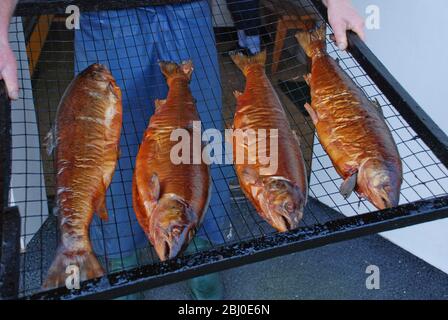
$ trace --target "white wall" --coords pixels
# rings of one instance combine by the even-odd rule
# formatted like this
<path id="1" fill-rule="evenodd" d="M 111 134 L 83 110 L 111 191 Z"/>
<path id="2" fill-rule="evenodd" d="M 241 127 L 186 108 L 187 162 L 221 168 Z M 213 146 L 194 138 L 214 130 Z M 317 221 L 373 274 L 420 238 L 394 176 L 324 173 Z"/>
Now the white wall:
<path id="1" fill-rule="evenodd" d="M 368 5 L 374 4 L 379 6 L 381 22 L 380 30 L 367 30 L 367 44 L 388 69 L 440 127 L 447 133 L 448 129 L 448 115 L 446 98 L 447 88 L 448 62 L 448 44 L 447 40 L 448 28 L 447 20 L 448 10 L 448 1 L 444 0 L 351 0 L 362 14 Z M 381 234 L 386 238 L 442 270 L 448 274 L 448 219 L 446 219 Z"/>

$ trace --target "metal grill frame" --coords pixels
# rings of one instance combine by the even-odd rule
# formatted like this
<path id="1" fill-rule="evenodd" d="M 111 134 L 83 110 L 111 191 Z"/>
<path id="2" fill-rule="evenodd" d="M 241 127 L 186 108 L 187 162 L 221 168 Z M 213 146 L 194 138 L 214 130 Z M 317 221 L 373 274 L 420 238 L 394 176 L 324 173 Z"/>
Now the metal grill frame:
<path id="1" fill-rule="evenodd" d="M 71 290 L 60 288 L 23 297 L 21 299 L 71 299 L 114 298 L 143 290 L 184 280 L 200 275 L 215 272 L 296 252 L 358 237 L 404 227 L 448 217 L 448 195 L 433 199 L 420 201 L 407 204 L 394 208 L 341 219 L 285 233 L 278 233 L 194 254 L 169 261 L 157 263 L 111 274 L 102 278 L 82 282 L 80 290 Z M 349 51 L 356 60 L 400 114 L 444 165 L 448 168 L 448 138 L 398 82 L 360 39 L 351 31 L 348 36 L 349 42 Z M 170 3 L 170 0 L 158 0 L 146 1 L 138 0 L 116 1 L 54 0 L 50 1 L 36 0 L 23 0 L 18 5 L 15 15 L 20 16 L 53 13 L 64 13 L 67 5 L 75 3 L 84 9 L 92 10 L 137 7 L 143 5 L 156 5 Z M 327 19 L 326 7 L 318 0 L 310 0 L 323 18 Z M 10 109 L 1 113 L 0 124 L 10 121 Z M 191 0 L 176 0 L 171 2 L 190 2 Z M 310 202 L 318 202 L 314 198 L 310 198 Z M 4 136 L 8 133 L 2 132 L 2 144 Z M 1 154 L 6 158 L 10 160 L 7 154 Z M 8 171 L 3 173 L 8 179 Z M 327 209 L 336 213 L 331 207 Z M 1 249 L 0 258 L 4 254 Z"/>

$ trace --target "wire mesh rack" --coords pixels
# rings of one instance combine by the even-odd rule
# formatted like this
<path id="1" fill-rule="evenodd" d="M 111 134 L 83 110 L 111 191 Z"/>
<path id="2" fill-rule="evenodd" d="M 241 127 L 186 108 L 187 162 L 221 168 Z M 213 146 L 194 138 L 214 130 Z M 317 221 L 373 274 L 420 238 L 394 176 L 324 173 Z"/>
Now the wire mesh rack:
<path id="1" fill-rule="evenodd" d="M 138 1 L 36 1 L 26 0 L 19 3 L 10 28 L 10 42 L 19 64 L 20 99 L 11 103 L 11 169 L 9 195 L 9 206 L 18 206 L 21 217 L 19 282 L 17 296 L 24 298 L 63 298 L 114 297 L 216 271 L 370 233 L 379 232 L 448 216 L 448 157 L 446 137 L 360 41 L 350 34 L 350 52 L 340 52 L 328 36 L 327 51 L 368 96 L 379 101 L 402 158 L 404 174 L 399 207 L 378 212 L 369 202 L 354 195 L 345 200 L 338 191 L 342 181 L 316 138 L 312 121 L 304 111 L 303 104 L 310 100 L 309 89 L 303 79 L 308 62 L 294 37 L 295 31 L 312 19 L 325 21 L 325 10 L 318 1 L 306 0 Z M 241 192 L 232 164 L 212 165 L 213 186 L 207 225 L 197 233 L 212 244 L 206 249 L 194 244 L 187 253 L 166 262 L 160 262 L 151 246 L 145 242 L 141 247 L 142 232 L 138 225 L 132 208 L 131 179 L 139 143 L 153 110 L 154 99 L 165 97 L 167 88 L 158 68 L 157 60 L 179 60 L 192 58 L 196 67 L 191 90 L 196 99 L 203 127 L 223 129 L 231 124 L 236 103 L 232 91 L 244 89 L 244 77 L 231 61 L 228 53 L 236 48 L 238 41 L 237 30 L 243 24 L 247 34 L 258 33 L 268 53 L 267 73 L 279 96 L 293 128 L 299 135 L 309 174 L 309 200 L 301 226 L 296 230 L 281 234 L 274 231 L 257 213 Z M 55 170 L 53 157 L 45 152 L 44 138 L 52 126 L 59 101 L 65 89 L 76 73 L 89 64 L 98 61 L 108 66 L 122 89 L 124 99 L 123 130 L 121 142 L 122 155 L 107 195 L 107 206 L 112 215 L 108 222 L 94 221 L 96 229 L 113 231 L 91 233 L 92 242 L 99 243 L 96 253 L 108 273 L 104 278 L 84 281 L 80 290 L 57 289 L 45 291 L 41 288 L 58 243 L 57 220 L 55 216 Z M 79 29 L 68 29 L 66 8 L 70 4 L 80 6 L 81 22 Z"/>

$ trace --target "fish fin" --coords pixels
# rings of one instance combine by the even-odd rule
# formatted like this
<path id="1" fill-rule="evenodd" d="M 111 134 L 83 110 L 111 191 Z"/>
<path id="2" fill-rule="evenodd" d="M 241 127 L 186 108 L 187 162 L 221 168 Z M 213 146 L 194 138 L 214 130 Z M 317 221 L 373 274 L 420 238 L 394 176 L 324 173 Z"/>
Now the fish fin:
<path id="1" fill-rule="evenodd" d="M 384 113 L 381 105 L 377 99 L 375 97 L 374 100 L 370 101 L 374 104 L 375 107 L 384 119 Z"/>
<path id="2" fill-rule="evenodd" d="M 357 183 L 357 179 L 358 173 L 356 172 L 346 179 L 344 181 L 341 185 L 340 189 L 340 193 L 345 197 L 343 198 L 347 198 L 351 195 L 355 188 Z"/>
<path id="3" fill-rule="evenodd" d="M 234 52 L 230 54 L 230 56 L 232 60 L 245 75 L 246 75 L 246 71 L 249 66 L 253 65 L 258 64 L 264 67 L 266 63 L 267 55 L 266 50 L 264 50 L 259 53 L 253 56 L 247 56 L 241 53 Z"/>
<path id="4" fill-rule="evenodd" d="M 166 104 L 167 99 L 156 99 L 155 102 L 155 112 L 159 112 Z"/>
<path id="5" fill-rule="evenodd" d="M 318 117 L 316 112 L 315 111 L 309 103 L 305 103 L 305 105 L 304 106 L 310 116 L 312 120 L 314 125 L 316 125 L 318 121 Z"/>
<path id="6" fill-rule="evenodd" d="M 299 43 L 302 47 L 308 57 L 313 57 L 313 48 L 312 44 L 316 42 L 320 42 L 323 50 L 325 49 L 326 31 L 326 24 L 322 22 L 321 26 L 315 29 L 309 30 L 300 31 L 296 33 L 296 38 Z"/>
<path id="7" fill-rule="evenodd" d="M 103 196 L 99 197 L 101 198 L 97 201 L 95 208 L 95 211 L 101 219 L 101 220 L 106 221 L 108 220 L 108 212 L 107 212 L 105 195 Z"/>
<path id="8" fill-rule="evenodd" d="M 192 61 L 190 60 L 184 62 L 180 65 L 174 62 L 162 61 L 158 62 L 161 69 L 161 71 L 167 79 L 169 79 L 175 76 L 181 75 L 185 75 L 189 81 L 190 79 L 191 81 L 191 77 L 193 70 L 194 70 Z"/>
<path id="9" fill-rule="evenodd" d="M 188 61 L 183 61 L 181 65 L 180 66 L 181 72 L 182 70 L 184 74 L 187 75 L 188 79 L 192 80 L 191 79 L 191 77 L 194 70 L 193 64 L 192 60 L 186 60 Z"/>
<path id="10" fill-rule="evenodd" d="M 136 217 L 139 223 L 143 230 L 148 236 L 149 224 L 148 214 L 138 188 L 136 173 L 135 171 L 134 173 L 132 187 L 132 192 L 133 206 Z"/>
<path id="11" fill-rule="evenodd" d="M 150 196 L 153 201 L 157 201 L 159 199 L 160 195 L 160 182 L 157 174 L 155 173 L 153 173 L 148 183 L 149 183 Z"/>
<path id="12" fill-rule="evenodd" d="M 91 248 L 84 250 L 79 250 L 79 247 L 75 250 L 70 250 L 60 245 L 57 251 L 56 256 L 49 269 L 47 277 L 43 285 L 44 290 L 66 286 L 66 279 L 71 275 L 67 271 L 67 266 L 77 266 L 79 269 L 79 276 L 81 281 L 87 280 L 104 276 L 104 271 L 97 258 Z"/>
<path id="13" fill-rule="evenodd" d="M 46 149 L 47 154 L 50 155 L 51 155 L 53 151 L 56 147 L 57 142 L 56 137 L 56 131 L 54 127 L 53 126 L 47 134 L 44 140 L 44 145 Z"/>
<path id="14" fill-rule="evenodd" d="M 121 90 L 120 89 L 115 83 L 111 82 L 109 82 L 108 87 L 109 91 L 119 100 L 121 100 L 122 96 Z"/>
<path id="15" fill-rule="evenodd" d="M 261 186 L 262 184 L 262 180 L 260 179 L 258 174 L 254 168 L 247 166 L 242 170 L 242 172 L 241 173 L 244 181 L 247 183 L 258 186 Z"/>
<path id="16" fill-rule="evenodd" d="M 303 77 L 307 85 L 310 86 L 311 81 L 311 77 L 312 77 L 311 73 L 309 73 L 303 76 Z"/>
<path id="17" fill-rule="evenodd" d="M 232 92 L 234 93 L 233 94 L 236 99 L 240 98 L 239 97 L 243 95 L 243 93 L 237 90 L 236 90 Z"/>

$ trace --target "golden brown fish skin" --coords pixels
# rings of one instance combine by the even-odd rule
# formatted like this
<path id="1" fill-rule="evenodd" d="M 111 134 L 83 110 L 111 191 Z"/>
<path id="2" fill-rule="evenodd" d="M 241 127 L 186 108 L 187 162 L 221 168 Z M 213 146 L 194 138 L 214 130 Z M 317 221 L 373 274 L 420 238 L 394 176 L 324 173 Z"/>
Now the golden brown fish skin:
<path id="1" fill-rule="evenodd" d="M 255 207 L 260 215 L 273 227 L 281 232 L 296 229 L 303 216 L 303 211 L 306 204 L 308 188 L 306 170 L 298 138 L 290 127 L 288 120 L 280 101 L 274 89 L 265 72 L 266 51 L 252 58 L 233 54 L 232 58 L 246 76 L 246 84 L 244 93 L 236 93 L 237 105 L 233 128 L 236 132 L 239 128 L 241 131 L 267 129 L 266 150 L 262 150 L 267 155 L 271 155 L 270 140 L 271 134 L 269 129 L 278 129 L 278 167 L 276 171 L 268 174 L 262 173 L 261 169 L 265 169 L 270 166 L 262 163 L 257 155 L 255 164 L 251 164 L 246 160 L 243 164 L 236 163 L 237 148 L 248 150 L 247 140 L 241 143 L 233 136 L 233 153 L 236 171 L 242 190 Z M 248 159 L 249 153 L 245 150 L 245 158 Z M 257 154 L 259 154 L 260 149 L 258 144 Z"/>
<path id="2" fill-rule="evenodd" d="M 316 128 L 320 142 L 332 161 L 338 173 L 345 181 L 355 174 L 356 182 L 355 191 L 370 201 L 379 209 L 391 208 L 398 205 L 402 180 L 402 163 L 396 145 L 379 107 L 369 100 L 366 96 L 346 74 L 335 60 L 326 53 L 325 42 L 325 29 L 321 28 L 313 33 L 305 32 L 299 32 L 296 37 L 312 61 L 311 73 L 306 79 L 311 89 L 312 104 L 306 107 L 312 118 Z"/>
<path id="3" fill-rule="evenodd" d="M 161 62 L 161 69 L 165 76 L 169 87 L 167 99 L 156 102 L 156 113 L 151 117 L 149 125 L 145 133 L 137 156 L 133 182 L 133 204 L 139 222 L 162 261 L 175 257 L 185 248 L 193 237 L 204 217 L 209 201 L 211 185 L 209 167 L 203 161 L 199 164 L 174 164 L 170 158 L 171 149 L 179 142 L 170 140 L 170 135 L 174 129 L 187 129 L 190 133 L 190 141 L 192 141 L 192 135 L 193 121 L 200 121 L 196 108 L 194 99 L 189 88 L 189 84 L 193 67 L 191 61 L 179 66 L 175 63 Z"/>
<path id="4" fill-rule="evenodd" d="M 44 287 L 49 288 L 65 285 L 66 271 L 66 265 L 77 265 L 80 271 L 81 281 L 101 276 L 105 273 L 93 252 L 89 237 L 89 228 L 94 212 L 98 213 L 103 219 L 107 219 L 107 212 L 105 206 L 105 194 L 114 173 L 119 154 L 119 144 L 122 121 L 122 111 L 121 92 L 110 72 L 103 66 L 99 64 L 93 64 L 83 71 L 74 79 L 66 90 L 58 108 L 54 132 L 55 146 L 57 201 L 61 239 L 54 262 L 50 268 Z"/>

